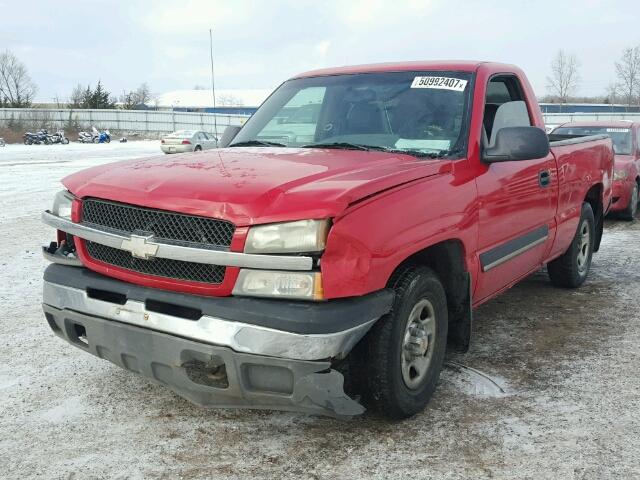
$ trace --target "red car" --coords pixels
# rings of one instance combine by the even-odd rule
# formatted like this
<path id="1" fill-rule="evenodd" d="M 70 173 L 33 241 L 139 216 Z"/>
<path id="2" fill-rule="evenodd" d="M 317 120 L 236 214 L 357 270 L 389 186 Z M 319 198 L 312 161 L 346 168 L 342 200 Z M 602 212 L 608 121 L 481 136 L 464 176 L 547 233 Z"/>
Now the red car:
<path id="1" fill-rule="evenodd" d="M 57 239 L 43 252 L 54 263 L 45 270 L 43 309 L 52 331 L 75 346 L 161 383 L 200 405 L 282 409 L 342 416 L 362 413 L 366 404 L 395 419 L 414 415 L 427 404 L 437 384 L 447 346 L 465 352 L 471 339 L 472 309 L 496 296 L 546 264 L 554 285 L 576 288 L 587 279 L 593 252 L 598 250 L 612 193 L 613 153 L 611 139 L 605 135 L 549 141 L 535 97 L 525 75 L 515 66 L 482 62 L 415 62 L 336 68 L 301 74 L 283 83 L 242 127 L 229 127 L 221 141 L 227 147 L 197 155 L 177 155 L 170 161 L 157 157 L 97 166 L 66 177 L 50 211 L 43 212 L 43 221 L 57 230 Z"/>
<path id="2" fill-rule="evenodd" d="M 619 214 L 627 220 L 634 220 L 638 208 L 640 185 L 640 123 L 627 121 L 594 121 L 592 122 L 573 122 L 564 124 L 553 130 L 552 135 L 577 136 L 604 134 L 610 136 L 613 142 L 615 157 L 613 193 L 611 212 Z"/>

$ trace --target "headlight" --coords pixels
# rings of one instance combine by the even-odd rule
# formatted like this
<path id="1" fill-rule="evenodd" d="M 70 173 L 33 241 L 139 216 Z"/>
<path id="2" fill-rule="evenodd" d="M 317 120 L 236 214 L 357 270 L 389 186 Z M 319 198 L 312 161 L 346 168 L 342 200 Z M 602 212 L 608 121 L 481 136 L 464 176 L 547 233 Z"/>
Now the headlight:
<path id="1" fill-rule="evenodd" d="M 56 194 L 53 206 L 52 213 L 58 216 L 66 219 L 71 220 L 72 205 L 74 198 L 68 191 L 61 191 Z"/>
<path id="2" fill-rule="evenodd" d="M 623 180 L 627 178 L 628 174 L 626 170 L 614 170 L 613 180 Z"/>
<path id="3" fill-rule="evenodd" d="M 321 252 L 325 247 L 329 224 L 329 220 L 303 220 L 299 221 L 257 226 L 250 228 L 247 238 L 244 253 L 290 253 Z"/>
<path id="4" fill-rule="evenodd" d="M 320 272 L 291 272 L 258 270 L 242 269 L 239 274 L 236 284 L 233 290 L 233 294 L 239 296 L 272 297 L 309 300 L 321 300 L 323 297 L 321 278 Z"/>

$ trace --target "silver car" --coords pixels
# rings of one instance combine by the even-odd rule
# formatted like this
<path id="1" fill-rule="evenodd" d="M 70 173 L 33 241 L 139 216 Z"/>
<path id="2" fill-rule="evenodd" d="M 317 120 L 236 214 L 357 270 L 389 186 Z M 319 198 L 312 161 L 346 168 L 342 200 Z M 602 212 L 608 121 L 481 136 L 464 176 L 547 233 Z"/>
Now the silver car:
<path id="1" fill-rule="evenodd" d="M 209 133 L 203 131 L 187 130 L 179 130 L 161 139 L 161 149 L 165 154 L 174 153 L 182 153 L 212 149 L 217 147 L 217 140 L 215 136 Z"/>

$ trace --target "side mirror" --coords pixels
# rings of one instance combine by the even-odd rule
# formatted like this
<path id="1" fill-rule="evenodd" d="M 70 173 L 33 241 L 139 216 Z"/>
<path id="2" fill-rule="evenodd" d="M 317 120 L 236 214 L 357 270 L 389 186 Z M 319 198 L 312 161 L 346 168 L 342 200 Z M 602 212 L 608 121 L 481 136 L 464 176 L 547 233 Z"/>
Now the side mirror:
<path id="1" fill-rule="evenodd" d="M 526 126 L 522 127 L 506 127 L 501 129 L 497 132 L 494 146 L 485 149 L 482 156 L 482 160 L 486 163 L 537 159 L 546 157 L 549 153 L 550 149 L 549 140 L 544 130 L 536 127 Z"/>
<path id="2" fill-rule="evenodd" d="M 218 148 L 222 148 L 227 147 L 240 131 L 242 127 L 235 125 L 231 125 L 226 127 L 222 135 L 222 136 L 218 142 Z"/>

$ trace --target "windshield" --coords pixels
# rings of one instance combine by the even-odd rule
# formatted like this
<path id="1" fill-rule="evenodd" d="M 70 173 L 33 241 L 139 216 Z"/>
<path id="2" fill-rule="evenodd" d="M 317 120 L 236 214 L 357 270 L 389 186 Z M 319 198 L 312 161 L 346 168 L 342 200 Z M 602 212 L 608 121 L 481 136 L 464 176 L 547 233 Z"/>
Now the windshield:
<path id="1" fill-rule="evenodd" d="M 632 151 L 632 140 L 631 129 L 627 128 L 619 128 L 600 126 L 596 126 L 588 127 L 583 126 L 581 127 L 560 127 L 553 131 L 554 134 L 565 135 L 592 135 L 605 134 L 611 137 L 615 153 L 621 155 L 630 155 Z"/>
<path id="2" fill-rule="evenodd" d="M 313 77 L 287 81 L 272 94 L 241 130 L 230 146 L 248 144 L 293 147 L 322 147 L 372 149 L 443 155 L 458 154 L 466 147 L 467 119 L 471 74 L 462 72 L 439 72 L 409 71 Z"/>

